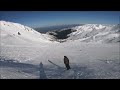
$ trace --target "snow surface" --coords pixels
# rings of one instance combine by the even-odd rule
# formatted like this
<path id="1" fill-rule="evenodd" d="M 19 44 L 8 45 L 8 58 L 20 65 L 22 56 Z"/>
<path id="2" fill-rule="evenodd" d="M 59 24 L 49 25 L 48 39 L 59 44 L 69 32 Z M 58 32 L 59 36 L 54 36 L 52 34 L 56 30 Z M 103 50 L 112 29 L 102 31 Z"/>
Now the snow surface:
<path id="1" fill-rule="evenodd" d="M 119 42 L 120 41 L 119 32 L 119 26 L 117 25 L 108 25 L 94 24 L 87 24 L 79 26 L 78 26 L 71 28 L 74 30 L 78 30 L 74 32 L 73 32 L 67 36 L 69 36 L 70 37 L 66 40 L 73 40 L 71 41 L 80 39 L 80 41 L 87 42 L 96 42 L 107 43 L 111 41 L 112 43 L 112 41 L 117 42 Z"/>
<path id="2" fill-rule="evenodd" d="M 51 36 L 49 35 L 45 35 L 38 32 L 33 29 L 23 25 L 16 23 L 8 22 L 4 21 L 0 21 L 0 23 L 1 29 L 0 27 L 1 31 L 0 29 L 1 33 L 1 43 L 10 44 L 18 44 L 18 45 L 20 44 L 31 43 L 50 42 Z M 19 33 L 22 35 L 18 35 L 18 31 Z"/>
<path id="3" fill-rule="evenodd" d="M 0 66 L 0 73 L 1 79 L 41 79 L 40 76 L 40 70 L 42 73 L 41 74 L 43 78 L 46 73 L 46 78 L 49 79 L 120 79 L 120 64 L 119 47 L 120 49 L 119 43 L 107 43 L 91 42 L 85 43 L 87 42 L 81 42 L 81 39 L 74 40 L 72 41 L 67 40 L 69 41 L 63 43 L 59 43 L 51 40 L 52 37 L 48 35 L 39 33 L 36 31 L 30 28 L 29 27 L 14 23 L 4 21 L 0 21 L 1 26 L 0 29 L 1 38 L 0 43 L 1 41 L 0 50 L 0 59 L 1 57 Z M 63 58 L 66 54 L 70 61 L 70 65 L 72 69 L 68 71 L 66 70 L 63 62 Z M 50 60 L 64 68 L 60 68 L 48 62 L 48 60 Z M 102 33 L 97 34 L 95 38 L 99 38 L 100 35 L 105 35 L 109 33 L 100 32 Z M 118 33 L 112 33 L 107 36 L 109 39 L 109 35 L 114 37 L 114 36 L 118 37 Z M 100 25 L 95 29 L 101 29 L 105 27 L 101 25 Z M 39 65 L 41 61 L 43 65 L 41 69 Z M 19 62 L 10 62 L 10 60 L 14 60 Z M 22 33 L 20 34 L 22 35 L 18 35 L 18 32 Z M 71 33 L 73 34 L 74 33 L 75 35 L 75 32 Z M 93 26 L 90 27 L 94 27 L 94 24 Z M 27 28 L 27 30 L 24 29 Z"/>

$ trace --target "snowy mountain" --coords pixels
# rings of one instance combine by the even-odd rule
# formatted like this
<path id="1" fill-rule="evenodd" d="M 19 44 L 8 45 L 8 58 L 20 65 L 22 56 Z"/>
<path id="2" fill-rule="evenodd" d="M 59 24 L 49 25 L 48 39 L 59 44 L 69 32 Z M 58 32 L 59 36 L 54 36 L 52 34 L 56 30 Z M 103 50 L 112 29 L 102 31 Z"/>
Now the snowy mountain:
<path id="1" fill-rule="evenodd" d="M 33 29 L 29 27 L 16 23 L 8 22 L 4 21 L 0 21 L 0 23 L 1 29 L 0 27 L 1 35 L 1 44 L 18 44 L 33 43 L 41 43 L 50 42 L 48 43 L 55 41 L 70 41 L 79 40 L 81 42 L 98 42 L 113 43 L 113 42 L 115 43 L 120 41 L 119 35 L 120 31 L 119 29 L 119 25 L 110 25 L 94 24 L 81 24 L 81 25 L 68 28 L 61 29 L 61 30 L 50 31 L 45 34 L 40 33 Z"/>
<path id="2" fill-rule="evenodd" d="M 70 34 L 69 33 L 69 38 L 67 39 L 71 40 L 75 40 L 80 39 L 81 41 L 88 42 L 92 41 L 99 42 L 97 41 L 107 42 L 105 43 L 110 42 L 119 42 L 120 41 L 119 38 L 119 25 L 108 25 L 94 24 L 85 24 L 87 25 L 79 26 L 72 28 L 72 29 L 77 31 L 75 32 L 74 32 Z"/>
<path id="3" fill-rule="evenodd" d="M 52 42 L 50 41 L 52 37 L 50 35 L 42 34 L 29 27 L 16 23 L 8 22 L 4 21 L 0 21 L 0 25 L 1 39 L 1 43 L 4 44 L 18 44 L 33 43 L 39 43 L 48 42 Z"/>
<path id="4" fill-rule="evenodd" d="M 95 43 L 100 41 L 105 42 L 119 42 L 119 38 L 118 37 L 120 31 L 118 25 L 106 25 L 88 24 L 74 27 L 70 28 L 66 28 L 58 31 L 50 32 L 46 34 L 42 34 L 29 27 L 16 23 L 8 22 L 4 21 L 0 21 L 0 79 L 41 79 L 45 78 L 50 79 L 120 79 L 120 69 L 119 50 L 120 46 L 119 43 L 112 43 L 108 44 L 104 43 Z M 68 57 L 70 62 L 71 70 L 67 71 L 66 70 L 63 60 L 64 55 Z M 55 42 L 59 40 L 67 41 L 63 43 L 61 43 Z M 54 64 L 50 63 L 48 60 L 52 61 Z M 47 35 L 50 34 L 51 32 L 51 35 Z M 50 41 L 53 40 L 55 41 Z M 89 43 L 84 43 L 87 42 Z"/>
<path id="5" fill-rule="evenodd" d="M 78 24 L 64 24 L 66 25 L 62 24 L 64 25 L 56 25 L 43 27 L 34 28 L 35 30 L 41 33 L 44 33 L 55 30 L 60 30 L 66 28 L 70 28 L 80 25 Z"/>
<path id="6" fill-rule="evenodd" d="M 110 25 L 94 24 L 83 24 L 85 25 L 76 26 L 71 28 L 67 28 L 59 31 L 50 32 L 48 33 L 57 37 L 57 39 L 64 39 L 65 41 L 72 40 L 70 41 L 77 40 L 84 42 L 103 42 L 107 43 L 118 42 L 120 41 L 119 34 L 120 30 L 119 29 L 119 25 Z"/>

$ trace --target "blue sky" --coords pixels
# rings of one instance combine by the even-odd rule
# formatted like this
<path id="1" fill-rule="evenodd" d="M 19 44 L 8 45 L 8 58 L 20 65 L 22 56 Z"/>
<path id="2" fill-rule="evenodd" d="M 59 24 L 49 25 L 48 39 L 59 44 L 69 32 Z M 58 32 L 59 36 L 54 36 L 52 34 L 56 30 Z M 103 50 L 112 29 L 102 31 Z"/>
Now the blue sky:
<path id="1" fill-rule="evenodd" d="M 88 24 L 86 23 L 93 24 L 118 24 L 119 22 L 120 11 L 0 11 L 0 20 L 10 21 L 13 22 L 20 23 L 24 25 L 26 25 L 32 27 L 40 27 L 56 25 L 67 24 Z"/>

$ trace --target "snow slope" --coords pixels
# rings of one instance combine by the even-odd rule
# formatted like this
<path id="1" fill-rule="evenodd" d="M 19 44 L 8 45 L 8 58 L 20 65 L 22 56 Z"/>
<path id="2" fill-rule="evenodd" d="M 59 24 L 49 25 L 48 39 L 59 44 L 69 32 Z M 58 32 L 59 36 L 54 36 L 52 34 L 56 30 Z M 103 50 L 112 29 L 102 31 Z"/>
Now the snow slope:
<path id="1" fill-rule="evenodd" d="M 68 79 L 72 78 L 85 79 L 113 79 L 120 79 L 120 70 L 119 47 L 120 49 L 119 43 L 103 43 L 91 42 L 85 43 L 87 42 L 81 42 L 81 39 L 74 38 L 75 40 L 68 41 L 63 43 L 58 43 L 50 41 L 51 37 L 49 35 L 41 34 L 32 29 L 32 30 L 29 31 L 22 26 L 21 25 L 3 21 L 1 21 L 1 25 L 0 30 L 1 34 L 0 43 L 1 41 L 0 50 L 0 59 L 3 59 L 7 62 L 1 61 L 0 62 L 0 74 L 3 79 L 8 78 L 6 79 L 14 78 L 12 79 L 30 78 L 28 79 L 33 78 L 38 79 L 39 77 L 39 70 L 38 66 L 40 62 L 42 62 L 44 70 L 44 75 L 42 70 L 42 78 L 46 73 L 46 77 L 49 79 L 64 79 L 68 78 Z M 65 54 L 70 60 L 70 65 L 72 69 L 72 70 L 65 72 L 65 69 L 61 69 L 48 62 L 48 60 L 50 60 L 60 66 L 64 68 L 65 66 L 63 62 L 63 58 Z M 118 31 L 117 27 L 113 27 L 112 29 L 104 29 L 103 32 L 99 32 L 98 34 L 94 34 L 96 35 L 95 39 L 102 35 L 107 35 L 107 37 L 112 36 L 113 34 L 113 38 L 117 33 Z M 9 60 L 14 60 L 20 62 L 18 63 L 10 63 L 5 60 L 11 61 Z M 102 30 L 103 26 L 98 26 L 96 31 Z M 74 32 L 70 34 L 73 35 L 80 35 L 80 33 L 78 34 Z M 18 30 L 21 34 L 22 35 L 18 35 Z M 79 29 L 75 32 L 80 32 Z M 93 30 L 91 28 L 90 30 L 93 31 Z M 116 32 L 114 31 L 116 28 Z"/>
<path id="2" fill-rule="evenodd" d="M 110 25 L 96 24 L 86 24 L 82 25 L 71 28 L 73 30 L 77 30 L 69 34 L 68 35 L 67 41 L 68 40 L 73 40 L 71 41 L 76 40 L 80 39 L 79 40 L 79 41 L 86 42 L 100 42 L 107 43 L 111 42 L 110 43 L 114 42 L 118 42 L 120 41 L 119 32 L 119 25 Z"/>
<path id="3" fill-rule="evenodd" d="M 57 43 L 53 44 L 45 45 L 41 47 L 36 45 L 27 47 L 13 46 L 3 46 L 1 47 L 2 51 L 1 52 L 1 56 L 5 58 L 5 60 L 16 60 L 20 62 L 20 63 L 24 63 L 34 65 L 39 65 L 40 62 L 42 62 L 44 66 L 45 69 L 44 70 L 48 79 L 73 79 L 74 77 L 74 75 L 72 74 L 76 73 L 76 78 L 81 79 L 120 79 L 120 71 L 119 48 L 120 48 L 118 44 L 109 44 L 89 43 L 82 43 L 78 41 L 75 41 L 73 42 Z M 3 78 L 30 78 L 28 79 L 32 78 L 39 79 L 39 69 L 36 69 L 27 65 L 24 65 L 27 67 L 23 67 L 23 65 L 19 66 L 18 64 L 9 66 L 9 63 L 5 65 L 2 65 L 2 63 L 0 63 L 0 73 Z M 75 71 L 65 72 L 65 69 L 63 69 L 59 68 L 52 64 L 47 61 L 50 60 L 62 67 L 64 68 L 65 66 L 63 60 L 63 56 L 66 55 L 69 59 L 71 68 Z"/>
<path id="4" fill-rule="evenodd" d="M 48 35 L 42 34 L 29 27 L 16 23 L 8 22 L 4 21 L 0 21 L 0 30 L 1 34 L 0 32 L 1 38 L 1 43 L 4 44 L 16 44 L 20 45 L 18 44 L 33 43 L 37 43 L 52 42 L 50 41 L 51 37 L 52 36 Z"/>

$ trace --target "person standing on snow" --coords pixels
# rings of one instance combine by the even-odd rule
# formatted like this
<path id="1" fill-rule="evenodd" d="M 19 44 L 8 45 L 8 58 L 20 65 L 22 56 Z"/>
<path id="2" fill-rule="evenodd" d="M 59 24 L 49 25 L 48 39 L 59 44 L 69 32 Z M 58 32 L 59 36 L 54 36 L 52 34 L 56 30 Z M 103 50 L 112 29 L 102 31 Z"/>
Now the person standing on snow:
<path id="1" fill-rule="evenodd" d="M 64 63 L 67 69 L 67 70 L 71 69 L 69 64 L 69 60 L 66 55 L 65 57 L 64 55 Z"/>

